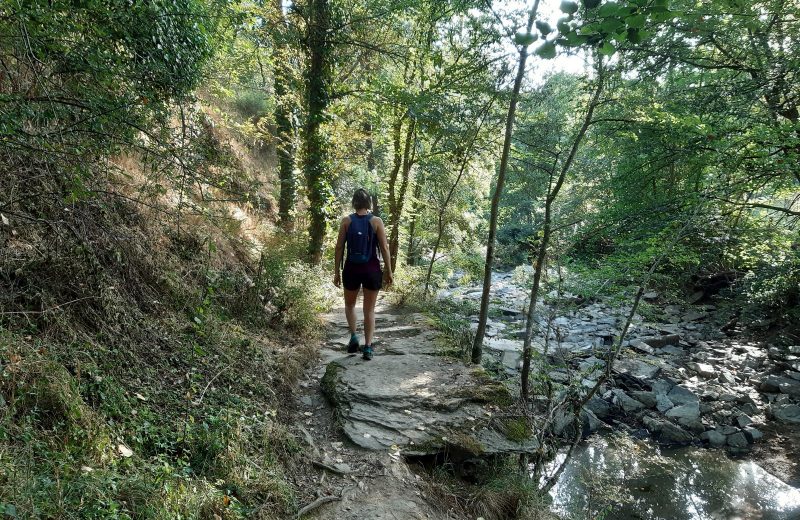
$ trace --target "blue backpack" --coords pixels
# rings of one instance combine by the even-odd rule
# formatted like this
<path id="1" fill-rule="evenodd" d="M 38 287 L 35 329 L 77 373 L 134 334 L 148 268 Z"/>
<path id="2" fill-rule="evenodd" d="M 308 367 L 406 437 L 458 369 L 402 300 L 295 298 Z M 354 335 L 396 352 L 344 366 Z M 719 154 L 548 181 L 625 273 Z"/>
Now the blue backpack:
<path id="1" fill-rule="evenodd" d="M 350 223 L 346 233 L 347 253 L 347 261 L 352 263 L 359 264 L 367 263 L 371 258 L 375 248 L 374 239 L 375 232 L 370 222 L 373 214 L 367 214 L 361 217 L 355 213 L 350 216 Z"/>

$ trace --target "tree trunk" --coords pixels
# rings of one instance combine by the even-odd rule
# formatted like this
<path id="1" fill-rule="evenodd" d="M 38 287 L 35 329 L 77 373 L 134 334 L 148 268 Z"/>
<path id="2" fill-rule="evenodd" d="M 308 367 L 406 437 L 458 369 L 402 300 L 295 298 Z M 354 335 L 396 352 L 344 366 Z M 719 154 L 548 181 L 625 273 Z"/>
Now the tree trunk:
<path id="1" fill-rule="evenodd" d="M 417 202 L 421 195 L 421 190 L 422 184 L 419 178 L 415 184 L 412 200 L 412 213 L 411 220 L 409 224 L 409 232 L 406 257 L 406 264 L 411 266 L 416 265 L 419 256 L 419 252 L 414 242 L 417 219 L 418 203 Z"/>
<path id="2" fill-rule="evenodd" d="M 296 182 L 294 173 L 295 155 L 296 146 L 294 136 L 294 130 L 291 117 L 292 108 L 288 97 L 290 76 L 288 57 L 286 52 L 287 40 L 287 22 L 283 14 L 283 0 L 275 0 L 276 17 L 278 21 L 276 33 L 277 37 L 276 45 L 279 58 L 276 62 L 274 77 L 274 87 L 276 102 L 275 115 L 280 187 L 278 215 L 280 224 L 285 230 L 291 230 L 293 226 L 293 218 L 292 213 L 294 208 L 296 195 Z"/>
<path id="3" fill-rule="evenodd" d="M 285 76 L 277 72 L 275 78 L 276 109 L 275 113 L 277 136 L 277 148 L 279 164 L 280 191 L 279 198 L 279 219 L 281 226 L 288 230 L 292 228 L 293 219 L 292 214 L 294 207 L 296 195 L 296 183 L 294 173 L 294 164 L 295 146 L 293 129 L 291 121 L 291 112 L 285 97 L 286 89 Z"/>
<path id="4" fill-rule="evenodd" d="M 482 354 L 482 347 L 488 316 L 489 295 L 494 257 L 494 248 L 500 200 L 505 179 L 511 147 L 515 115 L 518 100 L 524 75 L 529 45 L 521 45 L 519 51 L 518 68 L 513 87 L 506 120 L 504 140 L 497 180 L 494 193 L 492 198 L 483 286 L 478 326 L 472 350 L 471 358 L 473 363 L 480 363 Z M 531 35 L 531 31 L 539 4 L 539 0 L 535 0 L 533 6 L 529 12 L 527 23 L 527 34 Z"/>
<path id="5" fill-rule="evenodd" d="M 364 143 L 366 155 L 366 160 L 367 172 L 373 172 L 376 168 L 376 163 L 372 135 L 372 126 L 370 122 L 366 121 L 363 126 L 363 130 L 365 134 L 365 139 Z"/>
<path id="6" fill-rule="evenodd" d="M 409 120 L 406 130 L 405 138 L 401 146 L 399 136 L 401 132 L 397 130 L 395 142 L 394 164 L 389 184 L 389 224 L 390 228 L 389 245 L 392 268 L 392 272 L 395 272 L 399 248 L 399 228 L 405 200 L 405 194 L 408 186 L 410 171 L 415 159 L 412 147 L 416 128 L 415 121 Z M 404 117 L 397 122 L 395 129 L 401 129 Z M 398 177 L 400 182 L 397 186 Z"/>
<path id="7" fill-rule="evenodd" d="M 557 197 L 574 160 L 576 154 L 592 120 L 594 111 L 598 104 L 603 87 L 604 78 L 601 58 L 598 58 L 598 69 L 597 84 L 589 103 L 582 125 L 574 139 L 568 155 L 561 166 L 555 185 L 551 180 L 545 202 L 545 211 L 542 236 L 538 248 L 535 266 L 534 275 L 526 317 L 526 325 L 523 346 L 523 363 L 521 377 L 521 399 L 525 401 L 529 399 L 529 377 L 532 351 L 531 346 L 535 311 L 542 274 L 546 267 L 546 260 L 552 229 L 552 206 Z"/>
<path id="8" fill-rule="evenodd" d="M 315 264 L 321 262 L 323 245 L 326 231 L 327 203 L 331 195 L 327 163 L 329 143 L 321 127 L 326 118 L 326 110 L 330 101 L 331 65 L 329 61 L 330 51 L 330 42 L 327 34 L 330 29 L 330 6 L 328 0 L 308 0 L 308 32 L 306 42 L 309 60 L 305 76 L 307 88 L 307 119 L 305 131 L 305 173 L 309 203 L 309 260 Z"/>

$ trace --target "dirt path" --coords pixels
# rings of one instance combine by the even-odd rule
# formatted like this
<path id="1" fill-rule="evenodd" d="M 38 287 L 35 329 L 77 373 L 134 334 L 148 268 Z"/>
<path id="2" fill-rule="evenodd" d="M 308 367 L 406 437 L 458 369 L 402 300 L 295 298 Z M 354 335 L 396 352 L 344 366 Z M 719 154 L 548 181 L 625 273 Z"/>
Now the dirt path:
<path id="1" fill-rule="evenodd" d="M 327 327 L 327 338 L 320 351 L 321 360 L 316 369 L 308 374 L 297 396 L 300 421 L 297 426 L 311 448 L 314 469 L 302 477 L 302 488 L 308 490 L 300 507 L 313 506 L 302 518 L 349 520 L 458 519 L 454 515 L 436 510 L 427 500 L 424 481 L 405 461 L 398 451 L 390 448 L 386 450 L 365 449 L 351 442 L 344 436 L 336 418 L 336 412 L 322 393 L 321 383 L 327 367 L 331 362 L 344 360 L 351 364 L 361 362 L 359 357 L 345 353 L 346 343 L 349 338 L 343 308 L 337 308 L 324 317 Z M 421 316 L 401 315 L 382 300 L 378 304 L 376 320 L 376 358 L 386 354 L 385 349 L 397 338 L 419 337 L 420 341 L 428 341 L 430 332 L 420 326 Z M 362 318 L 359 310 L 359 324 Z"/>

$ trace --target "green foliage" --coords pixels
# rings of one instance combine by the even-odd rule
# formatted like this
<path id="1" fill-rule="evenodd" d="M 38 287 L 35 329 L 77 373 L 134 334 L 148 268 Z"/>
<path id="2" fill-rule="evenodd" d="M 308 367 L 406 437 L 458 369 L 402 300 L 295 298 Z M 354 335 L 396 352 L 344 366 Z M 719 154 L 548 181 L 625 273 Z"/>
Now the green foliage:
<path id="1" fill-rule="evenodd" d="M 0 18 L 0 32 L 7 36 L 0 45 L 0 54 L 7 73 L 1 83 L 4 109 L 0 114 L 0 137 L 7 147 L 24 154 L 32 150 L 62 158 L 91 157 L 99 151 L 114 151 L 120 143 L 131 141 L 150 117 L 162 115 L 167 101 L 188 96 L 200 81 L 201 71 L 211 52 L 214 29 L 214 17 L 207 4 L 193 0 L 170 2 L 130 3 L 112 0 L 107 2 L 84 3 L 35 1 L 5 5 L 5 16 Z M 87 166 L 73 161 L 78 168 Z"/>

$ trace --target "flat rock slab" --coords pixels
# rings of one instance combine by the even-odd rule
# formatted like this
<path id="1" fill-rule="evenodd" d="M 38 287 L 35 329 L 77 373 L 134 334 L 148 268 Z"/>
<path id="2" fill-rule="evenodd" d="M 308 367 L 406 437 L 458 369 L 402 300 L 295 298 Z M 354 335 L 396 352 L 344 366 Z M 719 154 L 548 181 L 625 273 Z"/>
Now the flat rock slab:
<path id="1" fill-rule="evenodd" d="M 655 359 L 646 361 L 640 359 L 630 358 L 622 358 L 614 362 L 613 369 L 616 373 L 625 376 L 643 383 L 648 382 L 655 378 L 658 374 L 660 370 L 660 366 L 658 366 L 659 360 Z"/>
<path id="2" fill-rule="evenodd" d="M 323 381 L 323 390 L 335 406 L 345 434 L 354 443 L 367 449 L 386 450 L 396 445 L 409 454 L 437 454 L 443 447 L 459 446 L 476 455 L 527 452 L 536 448 L 535 441 L 529 439 L 518 442 L 507 438 L 491 421 L 492 405 L 508 404 L 511 396 L 502 384 L 486 380 L 474 368 L 441 357 L 414 353 L 403 355 L 379 355 L 369 362 L 355 356 L 345 356 L 329 363 Z"/>

